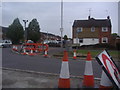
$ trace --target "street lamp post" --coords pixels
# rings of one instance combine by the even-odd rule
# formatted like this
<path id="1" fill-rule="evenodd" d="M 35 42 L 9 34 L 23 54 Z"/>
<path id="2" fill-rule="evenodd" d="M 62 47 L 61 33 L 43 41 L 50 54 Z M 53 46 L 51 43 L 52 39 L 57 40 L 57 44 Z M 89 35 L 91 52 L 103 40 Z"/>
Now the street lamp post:
<path id="1" fill-rule="evenodd" d="M 47 45 L 48 43 L 48 30 L 47 32 Z"/>
<path id="2" fill-rule="evenodd" d="M 63 46 L 63 41 L 62 43 L 63 33 L 63 0 L 61 0 L 61 26 L 60 30 L 61 34 L 61 49 Z"/>
<path id="3" fill-rule="evenodd" d="M 27 20 L 23 20 L 24 24 L 25 31 L 24 36 L 25 40 L 27 40 L 27 34 L 26 23 L 29 21 Z"/>
<path id="4" fill-rule="evenodd" d="M 63 47 L 63 41 L 62 43 L 63 35 L 63 28 L 60 28 L 61 36 L 61 47 Z"/>

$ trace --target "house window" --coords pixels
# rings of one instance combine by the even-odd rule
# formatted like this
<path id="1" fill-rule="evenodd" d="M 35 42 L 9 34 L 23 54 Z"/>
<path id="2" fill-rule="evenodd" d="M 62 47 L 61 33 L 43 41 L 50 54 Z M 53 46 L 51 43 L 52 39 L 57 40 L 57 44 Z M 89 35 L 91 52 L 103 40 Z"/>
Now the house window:
<path id="1" fill-rule="evenodd" d="M 77 33 L 83 32 L 82 31 L 82 27 L 78 28 L 77 29 Z"/>
<path id="2" fill-rule="evenodd" d="M 91 32 L 94 32 L 95 31 L 95 27 L 91 27 Z"/>
<path id="3" fill-rule="evenodd" d="M 83 43 L 83 39 L 79 39 L 79 43 Z"/>
<path id="4" fill-rule="evenodd" d="M 107 32 L 108 30 L 108 28 L 106 27 L 102 27 L 102 32 Z"/>
<path id="5" fill-rule="evenodd" d="M 108 43 L 108 38 L 107 37 L 103 37 L 102 39 L 102 43 Z"/>

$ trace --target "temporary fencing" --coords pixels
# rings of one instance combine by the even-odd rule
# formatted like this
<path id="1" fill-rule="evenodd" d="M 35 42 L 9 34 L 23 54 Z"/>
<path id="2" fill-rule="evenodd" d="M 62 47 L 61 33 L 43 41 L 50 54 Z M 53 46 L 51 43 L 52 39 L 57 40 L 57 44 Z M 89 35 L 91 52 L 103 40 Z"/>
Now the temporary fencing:
<path id="1" fill-rule="evenodd" d="M 19 44 L 19 47 L 22 49 L 18 50 L 18 46 L 16 45 L 13 45 L 13 46 L 12 50 L 15 51 L 21 52 L 19 53 L 23 55 L 28 55 L 32 56 L 42 53 L 40 52 L 45 52 L 47 56 L 48 52 L 47 54 L 48 50 L 48 47 L 50 47 L 46 44 L 36 43 L 26 43 L 20 46 Z M 47 52 L 46 53 L 46 51 L 47 51 Z"/>

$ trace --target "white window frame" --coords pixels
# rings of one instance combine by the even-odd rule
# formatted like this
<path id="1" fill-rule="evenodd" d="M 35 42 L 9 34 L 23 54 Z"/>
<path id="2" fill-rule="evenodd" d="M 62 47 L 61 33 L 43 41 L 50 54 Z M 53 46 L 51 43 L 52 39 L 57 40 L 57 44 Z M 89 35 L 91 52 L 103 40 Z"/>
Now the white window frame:
<path id="1" fill-rule="evenodd" d="M 95 32 L 95 27 L 91 27 L 91 32 Z"/>
<path id="2" fill-rule="evenodd" d="M 79 33 L 83 31 L 82 28 L 83 27 L 78 27 L 76 32 Z M 80 32 L 77 31 L 80 30 Z"/>
<path id="3" fill-rule="evenodd" d="M 108 32 L 108 27 L 102 27 L 102 32 Z"/>
<path id="4" fill-rule="evenodd" d="M 103 37 L 102 39 L 102 43 L 108 43 L 108 38 L 107 37 Z M 105 39 L 106 42 L 104 42 Z"/>

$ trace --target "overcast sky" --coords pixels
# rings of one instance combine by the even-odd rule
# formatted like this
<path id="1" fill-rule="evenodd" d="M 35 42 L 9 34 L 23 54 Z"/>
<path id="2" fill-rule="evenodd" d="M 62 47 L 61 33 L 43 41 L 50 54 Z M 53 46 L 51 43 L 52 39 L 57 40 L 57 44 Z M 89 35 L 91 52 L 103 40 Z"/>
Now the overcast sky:
<path id="1" fill-rule="evenodd" d="M 27 24 L 34 18 L 35 18 L 38 20 L 41 30 L 41 31 L 45 32 L 49 31 L 48 32 L 58 35 L 60 35 L 60 2 L 2 2 L 2 26 L 8 27 L 13 21 L 14 19 L 18 17 L 19 18 L 22 25 L 24 26 L 23 19 L 27 19 L 29 21 Z M 110 16 L 112 25 L 112 32 L 118 33 L 118 3 L 116 2 L 64 2 L 64 21 L 63 25 L 64 29 L 64 36 L 65 34 L 68 35 L 70 37 L 72 37 L 72 25 L 74 20 L 81 20 L 88 19 L 89 11 L 90 7 L 91 9 L 91 17 L 95 18 L 96 19 L 106 19 L 108 15 Z"/>

